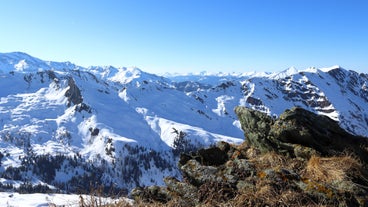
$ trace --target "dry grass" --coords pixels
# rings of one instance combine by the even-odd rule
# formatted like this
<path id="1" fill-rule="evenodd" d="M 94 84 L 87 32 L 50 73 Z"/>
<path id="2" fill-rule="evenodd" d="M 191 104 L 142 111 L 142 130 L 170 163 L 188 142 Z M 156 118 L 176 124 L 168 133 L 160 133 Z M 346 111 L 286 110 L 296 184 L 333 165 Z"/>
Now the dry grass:
<path id="1" fill-rule="evenodd" d="M 100 186 L 95 188 L 96 189 L 91 188 L 90 193 L 87 195 L 80 195 L 79 198 L 79 206 L 82 207 L 132 207 L 132 203 L 130 200 L 123 197 L 120 199 L 113 199 L 109 197 L 105 197 L 103 192 L 104 186 Z"/>
<path id="2" fill-rule="evenodd" d="M 88 196 L 80 196 L 79 202 L 79 206 L 82 207 L 132 207 L 132 204 L 128 201 L 124 199 L 120 199 L 119 201 L 113 201 L 110 199 L 99 196 L 94 195 L 90 195 Z"/>
<path id="3" fill-rule="evenodd" d="M 358 159 L 351 155 L 345 155 L 341 156 L 325 157 L 312 156 L 305 167 L 305 171 L 304 176 L 316 181 L 329 183 L 336 182 L 351 180 L 351 177 L 362 176 L 363 166 L 361 162 Z"/>
<path id="4" fill-rule="evenodd" d="M 122 206 L 120 207 L 172 207 L 190 206 L 192 206 L 185 203 L 184 204 L 182 200 L 174 199 L 172 199 L 166 203 L 162 203 L 158 202 L 149 203 L 138 201 L 137 201 L 132 205 Z M 202 205 L 200 206 L 204 206 L 206 205 Z M 111 206 L 114 207 L 115 207 L 115 206 Z M 118 207 L 120 206 L 116 206 Z"/>
<path id="5" fill-rule="evenodd" d="M 260 155 L 260 151 L 254 148 L 246 148 L 248 149 L 243 149 L 245 150 L 245 154 L 248 159 L 254 159 L 258 156 Z"/>
<path id="6" fill-rule="evenodd" d="M 262 155 L 255 156 L 254 158 L 248 160 L 252 163 L 255 164 L 256 168 L 259 169 L 277 168 L 281 168 L 286 166 L 287 165 L 287 161 L 285 157 L 275 152 L 269 152 Z M 247 151 L 252 151 L 251 148 Z"/>
<path id="7" fill-rule="evenodd" d="M 234 198 L 230 200 L 225 204 L 219 205 L 217 206 L 222 206 L 243 207 L 247 206 L 252 207 L 277 206 L 282 207 L 300 207 L 304 206 L 313 207 L 321 207 L 326 205 L 319 203 L 317 203 L 314 201 L 303 192 L 297 192 L 293 190 L 286 190 L 281 193 L 276 190 L 270 185 L 265 185 L 257 191 L 253 193 L 239 194 Z"/>
<path id="8" fill-rule="evenodd" d="M 200 192 L 203 196 L 200 200 L 200 206 L 207 207 L 213 206 L 226 207 L 255 206 L 309 206 L 313 207 L 334 206 L 340 203 L 343 206 L 349 206 L 344 200 L 336 200 L 334 197 L 335 193 L 329 187 L 337 183 L 345 183 L 354 185 L 353 179 L 357 178 L 359 179 L 368 180 L 365 171 L 365 167 L 357 158 L 350 154 L 344 154 L 339 156 L 327 157 L 312 156 L 308 161 L 288 157 L 272 152 L 262 154 L 257 150 L 245 144 L 236 148 L 238 152 L 246 157 L 248 161 L 254 165 L 257 175 L 252 177 L 248 177 L 246 181 L 252 185 L 244 189 L 231 189 L 227 186 L 209 184 L 205 184 L 199 188 Z M 266 174 L 267 170 L 278 172 L 278 169 L 286 169 L 296 173 L 301 176 L 300 181 L 313 187 L 312 191 L 325 193 L 327 197 L 320 197 L 317 195 L 309 194 L 290 183 L 295 182 L 288 179 L 285 180 L 269 179 Z M 187 203 L 179 197 L 175 197 L 166 203 L 155 202 L 149 203 L 137 200 L 133 205 L 123 201 L 114 205 L 108 206 L 127 207 L 133 206 L 142 207 L 148 206 L 153 207 L 159 207 L 194 206 Z M 226 194 L 234 191 L 234 195 Z M 309 182 L 304 182 L 305 178 Z M 224 190 L 229 189 L 229 192 Z"/>

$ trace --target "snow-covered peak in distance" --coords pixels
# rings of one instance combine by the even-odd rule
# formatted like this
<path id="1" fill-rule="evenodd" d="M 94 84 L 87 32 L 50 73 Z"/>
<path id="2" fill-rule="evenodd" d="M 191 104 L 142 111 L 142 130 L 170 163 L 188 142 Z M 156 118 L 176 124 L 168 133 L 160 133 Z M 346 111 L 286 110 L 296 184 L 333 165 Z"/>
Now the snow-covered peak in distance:
<path id="1" fill-rule="evenodd" d="M 98 77 L 103 79 L 107 79 L 117 74 L 119 70 L 119 69 L 113 66 L 91 66 L 86 69 L 91 72 Z"/>
<path id="2" fill-rule="evenodd" d="M 260 78 L 281 79 L 301 73 L 306 72 L 311 73 L 328 72 L 335 69 L 343 69 L 338 65 L 334 65 L 334 66 L 323 68 L 310 67 L 305 69 L 298 69 L 293 66 L 282 71 L 278 72 L 259 72 L 255 71 L 238 73 L 234 72 L 230 73 L 218 72 L 217 73 L 213 72 L 207 72 L 205 71 L 193 73 L 165 73 L 161 75 L 166 77 L 176 82 L 193 81 L 208 84 L 215 84 L 220 81 L 229 80 L 243 79 Z"/>
<path id="3" fill-rule="evenodd" d="M 113 66 L 91 66 L 84 70 L 94 74 L 97 77 L 103 80 L 109 81 L 122 84 L 127 84 L 133 82 L 131 81 L 140 82 L 170 82 L 170 80 L 161 76 L 158 76 L 158 75 L 145 72 L 140 69 L 136 67 L 121 67 L 117 68 Z"/>
<path id="4" fill-rule="evenodd" d="M 334 66 L 323 68 L 318 69 L 321 70 L 323 72 L 328 72 L 332 70 L 339 69 L 344 69 L 338 65 L 334 65 Z"/>
<path id="5" fill-rule="evenodd" d="M 222 72 L 212 72 L 202 71 L 200 72 L 178 73 L 166 73 L 160 74 L 163 76 L 172 79 L 172 78 L 177 79 L 187 79 L 203 77 L 264 77 L 268 76 L 274 73 L 266 72 L 259 72 L 255 71 L 245 72 L 226 72 L 228 73 Z"/>
<path id="6" fill-rule="evenodd" d="M 91 66 L 87 68 L 80 66 L 74 64 L 68 61 L 64 62 L 49 61 L 45 61 L 22 52 L 12 52 L 10 53 L 0 53 L 0 72 L 8 72 L 13 71 L 26 73 L 31 72 L 36 72 L 48 70 L 56 70 L 60 72 L 74 70 L 87 71 L 94 74 L 97 77 L 104 80 L 109 80 L 114 82 L 118 82 L 123 84 L 128 83 L 134 79 L 140 78 L 151 79 L 151 78 L 158 79 L 163 78 L 156 75 L 144 72 L 136 67 L 125 67 L 103 66 Z"/>
<path id="7" fill-rule="evenodd" d="M 250 72 L 244 72 L 240 73 L 234 72 L 228 73 L 220 72 L 214 73 L 203 71 L 202 72 L 192 73 L 165 73 L 161 75 L 173 81 L 174 82 L 198 82 L 203 84 L 216 85 L 221 82 L 232 80 L 247 79 L 257 77 L 267 77 L 274 73 L 264 72 L 258 72 L 254 71 Z"/>
<path id="8" fill-rule="evenodd" d="M 28 72 L 36 72 L 46 70 L 63 70 L 82 69 L 83 67 L 78 66 L 70 62 L 60 62 L 48 61 L 44 61 L 38 58 L 34 57 L 22 52 L 13 52 L 9 53 L 0 53 L 0 72 L 5 72 L 14 71 L 27 73 Z"/>
<path id="9" fill-rule="evenodd" d="M 270 77 L 274 79 L 278 79 L 285 78 L 285 77 L 293 75 L 298 73 L 300 71 L 294 67 L 291 67 L 287 69 L 280 72 L 271 74 Z"/>
<path id="10" fill-rule="evenodd" d="M 31 72 L 37 71 L 41 69 L 50 69 L 50 67 L 43 61 L 37 58 L 35 58 L 25 53 L 19 52 L 14 52 L 10 53 L 0 53 L 0 67 L 2 71 L 6 72 L 15 70 L 16 71 L 23 72 L 21 71 L 28 72 L 26 71 Z"/>
<path id="11" fill-rule="evenodd" d="M 280 79 L 291 76 L 296 74 L 305 72 L 310 73 L 317 73 L 322 72 L 326 73 L 332 70 L 339 69 L 343 69 L 338 65 L 334 65 L 334 66 L 323 68 L 310 67 L 305 69 L 297 69 L 297 68 L 293 66 L 284 70 L 280 72 L 269 73 L 263 77 L 268 77 L 274 79 Z"/>
<path id="12" fill-rule="evenodd" d="M 167 72 L 162 74 L 151 74 L 143 71 L 136 67 L 125 67 L 103 66 L 90 66 L 86 68 L 76 65 L 68 61 L 66 62 L 45 61 L 22 52 L 13 52 L 9 53 L 0 53 L 0 67 L 2 72 L 16 71 L 21 72 L 35 72 L 45 70 L 58 70 L 62 71 L 71 70 L 79 70 L 88 71 L 100 78 L 105 79 L 109 79 L 118 82 L 125 83 L 129 82 L 133 79 L 144 76 L 148 76 L 164 77 L 176 82 L 189 81 L 196 81 L 209 84 L 214 83 L 222 79 L 230 78 L 242 78 L 265 77 L 276 79 L 296 74 L 300 72 L 305 72 L 318 73 L 318 71 L 327 72 L 331 70 L 341 68 L 340 66 L 336 65 L 330 67 L 324 68 L 309 67 L 309 68 L 301 70 L 291 67 L 280 72 L 259 72 L 255 71 L 245 72 L 231 72 L 227 73 L 223 72 L 209 72 L 205 71 L 185 73 L 171 73 Z"/>

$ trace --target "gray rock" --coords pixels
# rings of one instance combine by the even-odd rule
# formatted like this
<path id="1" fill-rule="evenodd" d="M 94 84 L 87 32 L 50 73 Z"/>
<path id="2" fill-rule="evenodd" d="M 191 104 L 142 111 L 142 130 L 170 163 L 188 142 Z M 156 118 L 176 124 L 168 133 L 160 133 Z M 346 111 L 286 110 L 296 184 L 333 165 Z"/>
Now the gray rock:
<path id="1" fill-rule="evenodd" d="M 195 186 L 199 186 L 206 182 L 214 182 L 218 179 L 216 175 L 219 171 L 217 167 L 211 166 L 206 166 L 202 165 L 197 161 L 193 159 L 191 159 L 184 165 L 180 168 L 184 175 L 184 178 L 188 180 L 190 184 L 194 185 Z"/>
<path id="2" fill-rule="evenodd" d="M 249 109 L 244 107 L 236 107 L 235 112 L 237 115 L 240 122 L 246 138 L 249 143 L 263 152 L 267 152 L 272 150 L 276 147 L 274 142 L 269 139 L 269 134 L 270 128 L 274 122 L 272 118 L 266 114 L 258 111 Z"/>
<path id="3" fill-rule="evenodd" d="M 158 202 L 165 203 L 172 199 L 169 193 L 165 187 L 155 186 L 148 186 L 150 187 L 141 188 L 143 187 L 138 187 L 132 190 L 130 195 L 133 199 L 138 200 L 140 200 L 146 202 Z"/>
<path id="4" fill-rule="evenodd" d="M 164 181 L 167 187 L 171 194 L 174 194 L 182 199 L 184 203 L 188 204 L 188 206 L 193 206 L 198 204 L 199 202 L 199 200 L 198 189 L 194 186 L 190 184 L 183 182 L 181 182 L 175 178 L 171 177 L 168 177 L 164 179 Z"/>

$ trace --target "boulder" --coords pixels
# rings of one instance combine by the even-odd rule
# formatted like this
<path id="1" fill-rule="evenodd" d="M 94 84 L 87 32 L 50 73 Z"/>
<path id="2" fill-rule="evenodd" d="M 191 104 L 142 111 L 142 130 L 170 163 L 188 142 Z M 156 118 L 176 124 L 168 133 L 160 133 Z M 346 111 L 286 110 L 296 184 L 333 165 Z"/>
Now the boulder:
<path id="1" fill-rule="evenodd" d="M 198 204 L 199 204 L 199 198 L 198 189 L 194 186 L 188 183 L 182 182 L 181 182 L 177 179 L 172 177 L 168 177 L 164 179 L 165 185 L 166 183 L 167 188 L 171 193 L 172 194 L 179 196 L 182 202 L 187 204 L 187 206 L 194 206 Z"/>
<path id="2" fill-rule="evenodd" d="M 240 122 L 246 138 L 249 143 L 263 152 L 267 152 L 272 150 L 276 148 L 277 144 L 273 141 L 269 139 L 270 126 L 271 127 L 275 121 L 271 117 L 264 113 L 255 110 L 251 110 L 247 108 L 243 107 L 238 107 L 235 109 L 235 113 L 236 113 Z"/>

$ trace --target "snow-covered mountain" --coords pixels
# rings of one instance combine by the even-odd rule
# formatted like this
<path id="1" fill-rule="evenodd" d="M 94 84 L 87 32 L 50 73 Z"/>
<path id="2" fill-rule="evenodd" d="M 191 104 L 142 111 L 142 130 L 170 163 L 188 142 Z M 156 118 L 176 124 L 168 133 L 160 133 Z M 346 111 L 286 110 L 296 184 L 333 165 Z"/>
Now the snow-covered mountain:
<path id="1" fill-rule="evenodd" d="M 179 153 L 184 151 L 188 152 L 197 148 L 212 145 L 219 141 L 238 143 L 243 142 L 244 136 L 233 110 L 238 105 L 246 106 L 277 116 L 286 109 L 295 106 L 300 106 L 320 114 L 324 114 L 339 122 L 342 127 L 352 133 L 368 137 L 368 75 L 346 70 L 337 66 L 323 69 L 310 68 L 300 71 L 293 68 L 277 73 L 209 74 L 205 73 L 180 75 L 170 75 L 160 76 L 144 72 L 136 68 L 94 67 L 84 68 L 68 62 L 58 62 L 44 61 L 22 53 L 0 53 L 0 189 L 17 187 L 19 191 L 40 191 L 59 190 L 71 192 L 88 191 L 91 186 L 101 185 L 118 190 L 163 183 L 163 177 L 170 176 L 181 177 L 176 165 Z"/>

